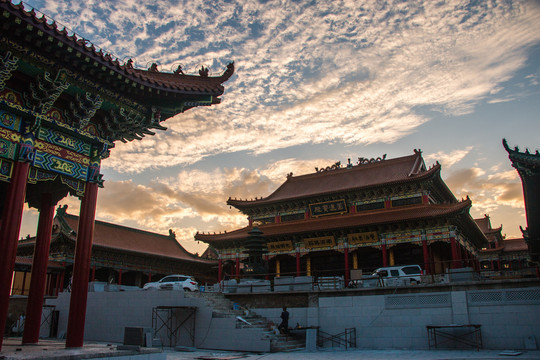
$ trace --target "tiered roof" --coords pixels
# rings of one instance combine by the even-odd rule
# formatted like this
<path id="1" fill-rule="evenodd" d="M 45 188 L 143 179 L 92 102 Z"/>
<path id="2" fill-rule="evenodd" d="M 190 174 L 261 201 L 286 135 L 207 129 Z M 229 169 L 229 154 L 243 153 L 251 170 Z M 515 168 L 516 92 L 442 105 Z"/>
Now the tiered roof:
<path id="1" fill-rule="evenodd" d="M 241 200 L 228 198 L 227 204 L 236 207 L 242 211 L 251 208 L 276 203 L 290 201 L 297 199 L 318 197 L 370 188 L 392 186 L 432 178 L 438 178 L 438 189 L 441 190 L 446 201 L 456 202 L 455 197 L 440 178 L 441 167 L 438 163 L 430 169 L 426 168 L 420 151 L 415 150 L 413 155 L 390 159 L 383 159 L 361 162 L 356 166 L 351 165 L 319 170 L 315 173 L 298 176 L 289 175 L 286 180 L 277 190 L 267 197 L 253 200 Z"/>
<path id="2" fill-rule="evenodd" d="M 474 219 L 476 223 L 482 231 L 484 234 L 499 233 L 500 233 L 502 229 L 502 224 L 500 227 L 496 228 L 492 228 L 490 220 L 490 218 L 486 213 L 483 218 Z"/>
<path id="3" fill-rule="evenodd" d="M 383 157 L 369 160 L 361 158 L 356 166 L 349 163 L 345 168 L 338 163 L 331 167 L 309 174 L 295 177 L 289 174 L 286 181 L 274 192 L 269 196 L 253 200 L 240 200 L 228 198 L 227 204 L 234 206 L 246 214 L 253 213 L 253 209 L 264 208 L 274 204 L 285 204 L 292 201 L 304 201 L 307 205 L 315 199 L 336 199 L 349 193 L 380 188 L 390 189 L 409 184 L 427 181 L 431 183 L 429 187 L 430 196 L 436 197 L 439 201 L 435 203 L 425 203 L 392 208 L 378 209 L 345 214 L 258 225 L 266 238 L 340 230 L 351 230 L 355 228 L 433 219 L 452 219 L 454 224 L 458 224 L 471 237 L 478 247 L 483 247 L 485 237 L 468 213 L 472 203 L 470 199 L 458 201 L 440 177 L 441 167 L 438 163 L 430 169 L 426 168 L 420 151 L 415 150 L 413 155 L 387 160 Z M 248 226 L 234 231 L 216 234 L 196 233 L 195 239 L 219 247 L 235 246 L 249 237 L 248 233 L 253 227 Z"/>
<path id="4" fill-rule="evenodd" d="M 361 226 L 378 225 L 391 223 L 395 224 L 405 222 L 418 220 L 433 219 L 445 217 L 468 215 L 468 211 L 472 204 L 469 198 L 458 203 L 448 204 L 428 204 L 377 210 L 365 211 L 358 213 L 336 216 L 325 217 L 271 224 L 258 225 L 258 227 L 263 233 L 265 237 L 284 235 L 288 234 L 293 235 L 326 230 L 330 231 Z M 216 234 L 196 233 L 195 239 L 214 245 L 219 244 L 224 247 L 224 243 L 247 239 L 249 237 L 248 232 L 253 228 L 249 226 L 234 231 Z"/>

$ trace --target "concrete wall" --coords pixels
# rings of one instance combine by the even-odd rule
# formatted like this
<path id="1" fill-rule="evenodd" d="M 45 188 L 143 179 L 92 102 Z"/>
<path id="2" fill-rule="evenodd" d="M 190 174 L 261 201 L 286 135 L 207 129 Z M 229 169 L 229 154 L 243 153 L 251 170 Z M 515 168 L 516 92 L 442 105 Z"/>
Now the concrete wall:
<path id="1" fill-rule="evenodd" d="M 356 328 L 357 347 L 372 349 L 428 349 L 428 343 L 426 325 L 481 324 L 484 349 L 524 349 L 530 347 L 531 340 L 540 345 L 540 287 L 530 288 L 493 290 L 482 290 L 389 295 L 331 297 L 326 294 L 320 296 L 317 304 L 307 308 L 289 308 L 290 317 L 289 326 L 294 326 L 298 323 L 302 326 L 319 326 L 322 331 L 332 334 L 342 333 L 346 328 Z M 259 314 L 279 323 L 280 308 L 259 308 L 253 310 Z M 451 348 L 462 346 L 449 341 L 443 346 Z"/>
<path id="2" fill-rule="evenodd" d="M 483 345 L 487 349 L 530 349 L 530 342 L 540 344 L 540 287 L 488 290 L 469 290 L 441 292 L 424 292 L 405 294 L 334 296 L 331 292 L 311 293 L 308 307 L 288 307 L 290 315 L 289 326 L 319 326 L 322 331 L 332 334 L 342 333 L 346 328 L 355 328 L 357 347 L 369 349 L 428 349 L 427 325 L 470 324 L 482 324 Z M 195 321 L 195 340 L 193 344 L 186 329 L 181 329 L 178 345 L 212 349 L 256 351 L 270 351 L 270 341 L 262 338 L 262 330 L 236 328 L 236 320 L 232 318 L 212 318 L 212 310 L 200 299 L 183 297 L 183 291 L 139 291 L 135 292 L 103 292 L 89 293 L 86 318 L 85 339 L 90 340 L 122 343 L 125 327 L 152 327 L 152 309 L 157 306 L 197 306 Z M 69 293 L 64 293 L 54 301 L 48 300 L 46 304 L 53 304 L 60 313 L 59 333 L 66 331 L 69 302 Z M 270 308 L 253 308 L 256 312 L 279 325 L 282 307 Z M 462 347 L 458 344 L 447 343 L 446 348 Z"/>
<path id="3" fill-rule="evenodd" d="M 270 341 L 261 339 L 262 332 L 258 329 L 246 329 L 236 328 L 236 320 L 232 318 L 212 318 L 212 309 L 206 306 L 203 300 L 194 298 L 184 298 L 184 291 L 131 291 L 129 292 L 89 292 L 88 296 L 85 329 L 85 341 L 97 341 L 123 343 L 125 327 L 137 327 L 152 328 L 152 309 L 159 306 L 180 306 L 197 307 L 195 316 L 184 323 L 180 330 L 176 345 L 193 346 L 200 348 L 227 350 L 270 351 Z M 59 334 L 66 334 L 69 309 L 70 293 L 61 293 L 57 299 L 47 301 L 47 305 L 54 305 L 59 312 Z M 162 339 L 163 346 L 169 346 L 169 338 L 165 326 L 156 334 Z M 179 309 L 176 317 L 180 319 L 174 322 L 174 326 L 178 326 L 186 317 L 185 312 Z M 194 341 L 190 338 L 191 326 L 195 321 L 195 337 Z M 158 328 L 163 324 L 163 320 L 158 319 Z"/>

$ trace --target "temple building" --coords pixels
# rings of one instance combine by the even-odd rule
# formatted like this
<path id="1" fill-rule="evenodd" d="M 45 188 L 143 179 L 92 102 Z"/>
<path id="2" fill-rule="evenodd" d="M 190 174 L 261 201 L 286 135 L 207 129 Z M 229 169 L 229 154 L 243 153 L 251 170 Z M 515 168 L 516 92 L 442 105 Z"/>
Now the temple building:
<path id="1" fill-rule="evenodd" d="M 154 135 L 156 130 L 166 130 L 162 123 L 169 118 L 193 108 L 219 104 L 224 90 L 223 84 L 234 74 L 234 66 L 231 62 L 221 76 L 211 77 L 207 68 L 202 67 L 196 75 L 185 74 L 180 67 L 175 72 L 165 73 L 156 62 L 148 69 L 137 69 L 132 59 L 124 62 L 44 16 L 38 16 L 36 11 L 25 9 L 25 3 L 14 4 L 9 0 L 0 0 L 1 25 L 0 34 L 0 329 L 5 328 L 24 203 L 39 210 L 39 216 L 23 339 L 23 343 L 38 343 L 43 299 L 46 286 L 50 243 L 56 203 L 69 194 L 81 199 L 79 223 L 76 232 L 76 245 L 66 342 L 66 347 L 81 347 L 83 343 L 87 295 L 98 188 L 103 186 L 103 177 L 100 171 L 101 161 L 107 157 L 117 141 L 127 142 Z"/>
<path id="2" fill-rule="evenodd" d="M 168 236 L 101 221 L 96 220 L 95 224 L 89 276 L 90 281 L 100 281 L 114 284 L 141 287 L 145 282 L 156 281 L 169 274 L 184 274 L 193 276 L 201 283 L 215 281 L 215 272 L 217 261 L 204 259 L 190 253 L 181 246 L 176 239 L 174 231 L 170 230 Z M 73 268 L 77 231 L 79 218 L 66 212 L 68 206 L 62 206 L 57 209 L 53 224 L 49 256 L 49 268 L 46 294 L 54 295 L 68 287 L 70 278 Z M 17 256 L 15 279 L 13 286 L 14 293 L 24 294 L 29 283 L 23 279 L 29 279 L 31 260 L 36 241 L 36 237 L 28 237 L 19 241 Z"/>
<path id="3" fill-rule="evenodd" d="M 247 257 L 245 247 L 254 228 L 258 228 L 266 242 L 268 251 L 265 257 L 269 274 L 300 276 L 343 276 L 347 284 L 352 269 L 361 269 L 367 273 L 378 267 L 407 264 L 418 264 L 429 274 L 442 273 L 449 269 L 469 266 L 478 269 L 479 250 L 487 246 L 487 238 L 469 214 L 472 203 L 469 198 L 458 201 L 441 178 L 441 164 L 426 168 L 421 151 L 415 150 L 412 155 L 389 159 L 384 156 L 374 159 L 359 158 L 356 164 L 349 162 L 344 166 L 339 163 L 321 169 L 316 168 L 314 173 L 298 176 L 289 173 L 285 182 L 269 196 L 248 200 L 230 199 L 226 202 L 247 216 L 249 222 L 245 228 L 217 234 L 197 233 L 194 238 L 209 244 L 218 254 L 220 279 L 226 275 L 241 276 L 243 264 Z"/>
<path id="4" fill-rule="evenodd" d="M 488 245 L 480 251 L 479 258 L 482 274 L 486 277 L 514 277 L 532 275 L 530 264 L 530 256 L 527 244 L 523 238 L 506 239 L 502 232 L 502 225 L 496 228 L 492 228 L 490 217 L 485 214 L 483 218 L 474 219 L 485 235 L 488 241 Z"/>
<path id="5" fill-rule="evenodd" d="M 523 237 L 528 246 L 531 259 L 538 266 L 540 263 L 540 154 L 537 149 L 535 153 L 531 153 L 528 149 L 521 153 L 518 147 L 511 149 L 508 145 L 506 139 L 503 139 L 503 145 L 508 154 L 513 167 L 517 170 L 522 182 L 526 214 L 527 227 L 522 230 Z"/>

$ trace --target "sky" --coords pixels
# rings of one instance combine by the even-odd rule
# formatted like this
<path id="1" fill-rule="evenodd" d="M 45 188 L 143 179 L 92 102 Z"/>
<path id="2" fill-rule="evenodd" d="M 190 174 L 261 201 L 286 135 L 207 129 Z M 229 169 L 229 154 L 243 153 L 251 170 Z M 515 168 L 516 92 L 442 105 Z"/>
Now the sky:
<path id="1" fill-rule="evenodd" d="M 225 204 L 229 197 L 246 199 L 268 196 L 284 182 L 288 173 L 298 175 L 315 172 L 314 168 L 387 154 L 387 159 L 409 155 L 421 148 L 427 166 L 442 163 L 442 177 L 458 199 L 470 197 L 473 205 L 470 212 L 474 219 L 489 215 L 494 228 L 502 225 L 507 238 L 521 237 L 520 226 L 526 226 L 522 184 L 501 143 L 505 137 L 511 147 L 540 149 L 540 1 L 373 1 L 137 0 L 31 0 L 24 6 L 33 7 L 122 61 L 133 58 L 135 67 L 146 69 L 155 61 L 162 72 L 172 72 L 179 64 L 187 74 L 197 74 L 201 66 L 209 67 L 211 76 L 220 76 L 229 62 L 235 61 L 236 72 L 225 84 L 221 105 L 191 109 L 161 123 L 169 130 L 125 144 L 118 141 L 109 158 L 103 161 L 104 188 L 99 190 L 96 219 L 164 234 L 171 228 L 187 251 L 202 253 L 207 245 L 194 241 L 194 233 L 228 231 L 247 226 L 247 217 Z M 36 234 L 38 211 L 26 208 L 20 237 Z M 79 214 L 80 200 L 69 196 L 58 203 L 69 205 L 68 213 Z"/>

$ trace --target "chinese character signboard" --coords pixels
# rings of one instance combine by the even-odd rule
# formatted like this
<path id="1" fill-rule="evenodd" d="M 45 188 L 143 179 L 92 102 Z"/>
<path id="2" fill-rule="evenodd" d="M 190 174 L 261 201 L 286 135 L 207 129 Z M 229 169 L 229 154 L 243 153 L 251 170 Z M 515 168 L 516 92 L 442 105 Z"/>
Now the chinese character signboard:
<path id="1" fill-rule="evenodd" d="M 329 236 L 325 237 L 321 237 L 304 239 L 305 248 L 309 249 L 320 248 L 330 248 L 335 246 L 335 241 L 333 236 Z"/>
<path id="2" fill-rule="evenodd" d="M 379 238 L 377 232 L 364 232 L 362 233 L 358 233 L 348 234 L 348 244 L 351 245 L 360 245 L 364 246 L 376 244 L 379 242 Z"/>
<path id="3" fill-rule="evenodd" d="M 276 242 L 270 242 L 267 244 L 269 252 L 277 253 L 278 252 L 289 252 L 293 250 L 293 248 L 292 241 L 280 241 Z"/>
<path id="4" fill-rule="evenodd" d="M 339 214 L 343 214 L 348 212 L 347 207 L 345 200 L 341 199 L 342 200 L 337 200 L 331 201 L 312 204 L 309 205 L 310 211 L 312 217 L 317 217 L 331 215 Z"/>

